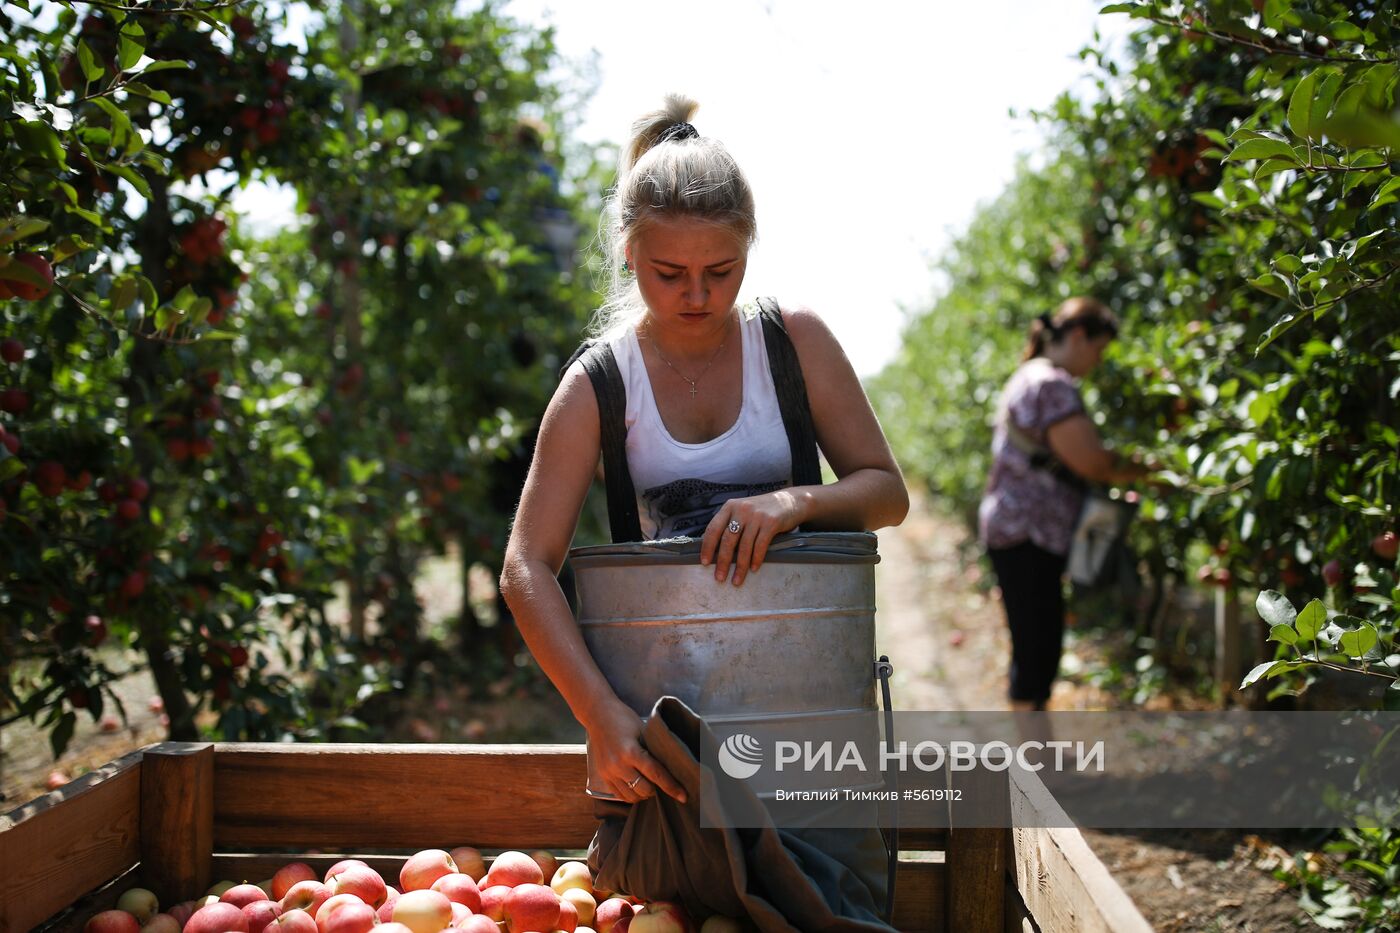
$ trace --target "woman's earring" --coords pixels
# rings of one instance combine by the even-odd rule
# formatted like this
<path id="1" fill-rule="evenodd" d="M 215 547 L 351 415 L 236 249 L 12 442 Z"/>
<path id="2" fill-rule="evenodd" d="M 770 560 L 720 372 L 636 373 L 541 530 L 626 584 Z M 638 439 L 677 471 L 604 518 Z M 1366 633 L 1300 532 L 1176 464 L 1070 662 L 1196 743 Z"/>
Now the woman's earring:
<path id="1" fill-rule="evenodd" d="M 630 273 L 631 269 L 630 264 L 628 260 L 624 259 L 622 266 L 623 273 Z"/>

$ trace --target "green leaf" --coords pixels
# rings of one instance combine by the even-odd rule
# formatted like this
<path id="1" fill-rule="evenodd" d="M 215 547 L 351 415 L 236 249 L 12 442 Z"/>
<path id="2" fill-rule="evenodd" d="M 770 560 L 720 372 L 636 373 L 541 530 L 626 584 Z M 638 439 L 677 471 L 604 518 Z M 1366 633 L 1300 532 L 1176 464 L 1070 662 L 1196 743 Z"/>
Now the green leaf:
<path id="1" fill-rule="evenodd" d="M 1285 595 L 1273 590 L 1265 590 L 1260 593 L 1256 600 L 1256 609 L 1262 620 L 1272 626 L 1287 626 L 1291 627 L 1297 618 L 1297 611 Z"/>
<path id="2" fill-rule="evenodd" d="M 146 199 L 150 200 L 152 196 L 148 182 L 138 173 L 128 165 L 114 164 L 102 166 L 113 174 L 127 181 Z"/>
<path id="3" fill-rule="evenodd" d="M 1297 630 L 1302 639 L 1307 640 L 1315 639 L 1327 621 L 1327 613 L 1324 604 L 1318 599 L 1312 599 L 1298 615 L 1295 624 Z"/>
<path id="4" fill-rule="evenodd" d="M 131 122 L 126 113 L 110 100 L 105 97 L 100 96 L 93 98 L 93 103 L 105 112 L 111 121 L 113 135 L 112 140 L 113 148 L 121 148 L 127 136 L 132 130 Z"/>
<path id="5" fill-rule="evenodd" d="M 1099 15 L 1115 13 L 1129 13 L 1133 12 L 1137 9 L 1137 5 L 1133 3 L 1113 3 L 1102 7 L 1099 11 Z"/>
<path id="6" fill-rule="evenodd" d="M 1303 315 L 1297 312 L 1288 312 L 1281 316 L 1269 329 L 1261 339 L 1255 350 L 1256 356 L 1283 334 L 1290 329 L 1301 320 Z"/>
<path id="7" fill-rule="evenodd" d="M 109 297 L 109 305 L 114 313 L 119 316 L 136 300 L 139 294 L 139 285 L 132 276 L 121 276 L 115 282 Z"/>
<path id="8" fill-rule="evenodd" d="M 77 56 L 80 68 L 87 82 L 91 83 L 102 77 L 104 70 L 94 54 L 85 41 L 79 40 L 77 47 Z"/>
<path id="9" fill-rule="evenodd" d="M 149 65 L 139 73 L 143 76 L 167 70 L 188 70 L 192 68 L 190 62 L 183 60 L 172 59 L 168 60 L 158 60 Z"/>
<path id="10" fill-rule="evenodd" d="M 15 242 L 38 234 L 47 230 L 50 225 L 48 221 L 37 218 L 17 217 L 4 222 L 0 227 L 0 247 L 6 247 Z"/>
<path id="11" fill-rule="evenodd" d="M 1282 273 L 1290 275 L 1296 274 L 1302 267 L 1302 261 L 1297 257 L 1290 254 L 1286 254 L 1275 259 L 1272 264 L 1275 269 Z"/>
<path id="12" fill-rule="evenodd" d="M 1291 146 L 1284 141 L 1268 138 L 1246 139 L 1229 152 L 1224 161 L 1239 161 L 1263 159 L 1276 159 L 1289 161 L 1294 165 L 1301 165 L 1301 161 Z"/>
<path id="13" fill-rule="evenodd" d="M 1367 211 L 1373 211 L 1381 207 L 1400 201 L 1400 177 L 1392 177 L 1380 186 L 1368 207 Z"/>
<path id="14" fill-rule="evenodd" d="M 1353 658 L 1359 658 L 1371 650 L 1379 642 L 1379 634 L 1376 628 L 1369 622 L 1362 621 L 1357 628 L 1347 631 L 1341 636 L 1339 644 L 1344 653 Z"/>
<path id="15" fill-rule="evenodd" d="M 1319 82 L 1325 77 L 1326 71 L 1322 69 L 1317 69 L 1303 77 L 1295 87 L 1287 109 L 1288 124 L 1293 133 L 1299 137 L 1313 138 L 1313 102 L 1318 90 Z"/>
<path id="16" fill-rule="evenodd" d="M 1241 683 L 1239 689 L 1246 689 L 1260 679 L 1273 677 L 1279 674 L 1295 670 L 1301 667 L 1302 663 L 1282 661 L 1268 661 L 1257 665 L 1247 674 Z"/>
<path id="17" fill-rule="evenodd" d="M 53 248 L 53 262 L 57 264 L 85 250 L 92 248 L 92 244 L 78 236 L 67 236 L 58 241 Z"/>
<path id="18" fill-rule="evenodd" d="M 0 444 L 0 482 L 6 481 L 24 472 L 26 468 L 25 461 L 21 458 L 10 454 L 8 448 Z"/>
<path id="19" fill-rule="evenodd" d="M 73 205 L 69 205 L 64 209 L 69 213 L 73 214 L 104 231 L 110 230 L 109 226 L 102 216 L 92 211 Z"/>
<path id="20" fill-rule="evenodd" d="M 1280 30 L 1284 27 L 1284 18 L 1291 8 L 1290 0 L 1265 0 L 1262 12 L 1262 20 L 1269 29 Z"/>
<path id="21" fill-rule="evenodd" d="M 144 84 L 132 81 L 125 84 L 125 88 L 129 93 L 146 98 L 167 106 L 172 106 L 172 99 L 167 92 L 151 88 Z"/>
<path id="22" fill-rule="evenodd" d="M 77 716 L 72 710 L 64 712 L 50 734 L 50 742 L 55 758 L 60 757 L 68 745 L 73 735 Z"/>
<path id="23" fill-rule="evenodd" d="M 1400 148 L 1400 123 L 1391 115 L 1368 107 L 1364 107 L 1354 113 L 1340 113 L 1326 120 L 1323 129 L 1327 136 L 1342 144 L 1356 148 L 1373 147 Z"/>
<path id="24" fill-rule="evenodd" d="M 1273 296 L 1286 299 L 1290 296 L 1289 280 L 1276 272 L 1270 272 L 1249 281 L 1250 285 Z"/>
<path id="25" fill-rule="evenodd" d="M 118 63 L 121 71 L 129 71 L 138 63 L 144 54 L 144 44 L 130 37 L 123 31 L 118 38 Z"/>
<path id="26" fill-rule="evenodd" d="M 1276 625 L 1271 627 L 1268 639 L 1290 646 L 1295 645 L 1299 639 L 1297 632 L 1289 625 Z"/>

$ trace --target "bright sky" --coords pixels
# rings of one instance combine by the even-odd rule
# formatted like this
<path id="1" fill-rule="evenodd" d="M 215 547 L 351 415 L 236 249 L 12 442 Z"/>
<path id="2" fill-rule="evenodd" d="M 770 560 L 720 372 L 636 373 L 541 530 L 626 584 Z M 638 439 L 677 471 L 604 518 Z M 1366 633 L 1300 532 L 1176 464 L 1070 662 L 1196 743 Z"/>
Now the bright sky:
<path id="1" fill-rule="evenodd" d="M 936 287 L 929 264 L 970 219 L 977 204 L 995 197 L 1011 178 L 1017 154 L 1037 150 L 1042 132 L 1028 117 L 1008 115 L 1046 107 L 1065 88 L 1092 94 L 1078 51 L 1098 27 L 1105 36 L 1122 37 L 1132 21 L 1121 15 L 1099 16 L 1093 0 L 982 0 L 978 2 L 887 0 L 836 3 L 831 0 L 711 0 L 707 4 L 624 0 L 508 0 L 503 11 L 524 22 L 555 25 L 557 46 L 567 59 L 585 61 L 597 51 L 600 84 L 581 114 L 580 139 L 622 143 L 635 116 L 657 107 L 670 90 L 685 93 L 702 104 L 694 122 L 702 135 L 722 139 L 743 167 L 756 194 L 760 240 L 751 259 L 743 296 L 775 295 L 785 302 L 809 304 L 828 321 L 861 375 L 874 374 L 897 350 L 904 311 L 925 308 Z M 287 209 L 250 190 L 239 207 L 253 218 Z"/>
<path id="2" fill-rule="evenodd" d="M 1028 118 L 1007 115 L 1044 107 L 1090 71 L 1076 56 L 1098 27 L 1106 36 L 1122 36 L 1131 22 L 1125 15 L 1097 16 L 1101 3 L 1084 0 L 981 0 L 977 2 L 886 0 L 835 3 L 830 0 L 711 0 L 707 4 L 621 0 L 509 0 L 504 11 L 526 22 L 553 22 L 562 54 L 580 59 L 599 52 L 600 83 L 579 127 L 582 139 L 623 141 L 634 117 L 660 105 L 662 94 L 677 90 L 701 102 L 694 122 L 701 134 L 722 140 L 742 165 L 756 194 L 760 241 L 752 257 L 743 294 L 809 304 L 826 318 L 862 376 L 874 373 L 894 355 L 904 317 L 900 307 L 920 308 L 934 291 L 928 263 L 970 219 L 977 203 L 994 198 L 1011 178 L 1017 153 L 1036 150 L 1041 132 Z"/>

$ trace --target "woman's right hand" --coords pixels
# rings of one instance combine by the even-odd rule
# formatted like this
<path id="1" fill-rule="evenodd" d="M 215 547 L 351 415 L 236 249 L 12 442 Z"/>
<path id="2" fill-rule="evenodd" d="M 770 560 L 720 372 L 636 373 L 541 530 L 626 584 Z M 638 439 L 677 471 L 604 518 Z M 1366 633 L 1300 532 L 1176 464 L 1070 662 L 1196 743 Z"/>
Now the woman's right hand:
<path id="1" fill-rule="evenodd" d="M 601 712 L 586 724 L 589 741 L 589 754 L 594 764 L 594 769 L 607 791 L 630 804 L 653 796 L 658 789 L 682 803 L 686 801 L 685 790 L 661 763 L 646 752 L 639 741 L 643 726 L 641 717 L 619 700 L 612 699 Z"/>

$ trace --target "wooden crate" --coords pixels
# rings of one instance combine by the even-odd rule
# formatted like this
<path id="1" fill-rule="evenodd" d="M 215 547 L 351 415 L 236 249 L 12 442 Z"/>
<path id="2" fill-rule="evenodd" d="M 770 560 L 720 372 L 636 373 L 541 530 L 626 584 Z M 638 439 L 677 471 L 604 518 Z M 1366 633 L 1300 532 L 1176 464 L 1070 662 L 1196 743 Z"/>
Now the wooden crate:
<path id="1" fill-rule="evenodd" d="M 0 932 L 80 930 L 87 917 L 111 906 L 122 890 L 138 884 L 155 890 L 165 905 L 203 893 L 215 879 L 260 880 L 288 861 L 302 859 L 322 871 L 337 859 L 355 854 L 393 877 L 407 854 L 420 848 L 471 845 L 484 849 L 582 851 L 595 830 L 589 800 L 581 793 L 587 769 L 582 745 L 333 745 L 165 743 L 142 748 L 0 818 Z M 1150 933 L 1150 927 L 1075 830 L 1036 828 L 1056 804 L 1035 777 L 1002 782 L 1017 829 L 903 830 L 894 923 L 900 930 L 969 933 L 1094 933 Z"/>

